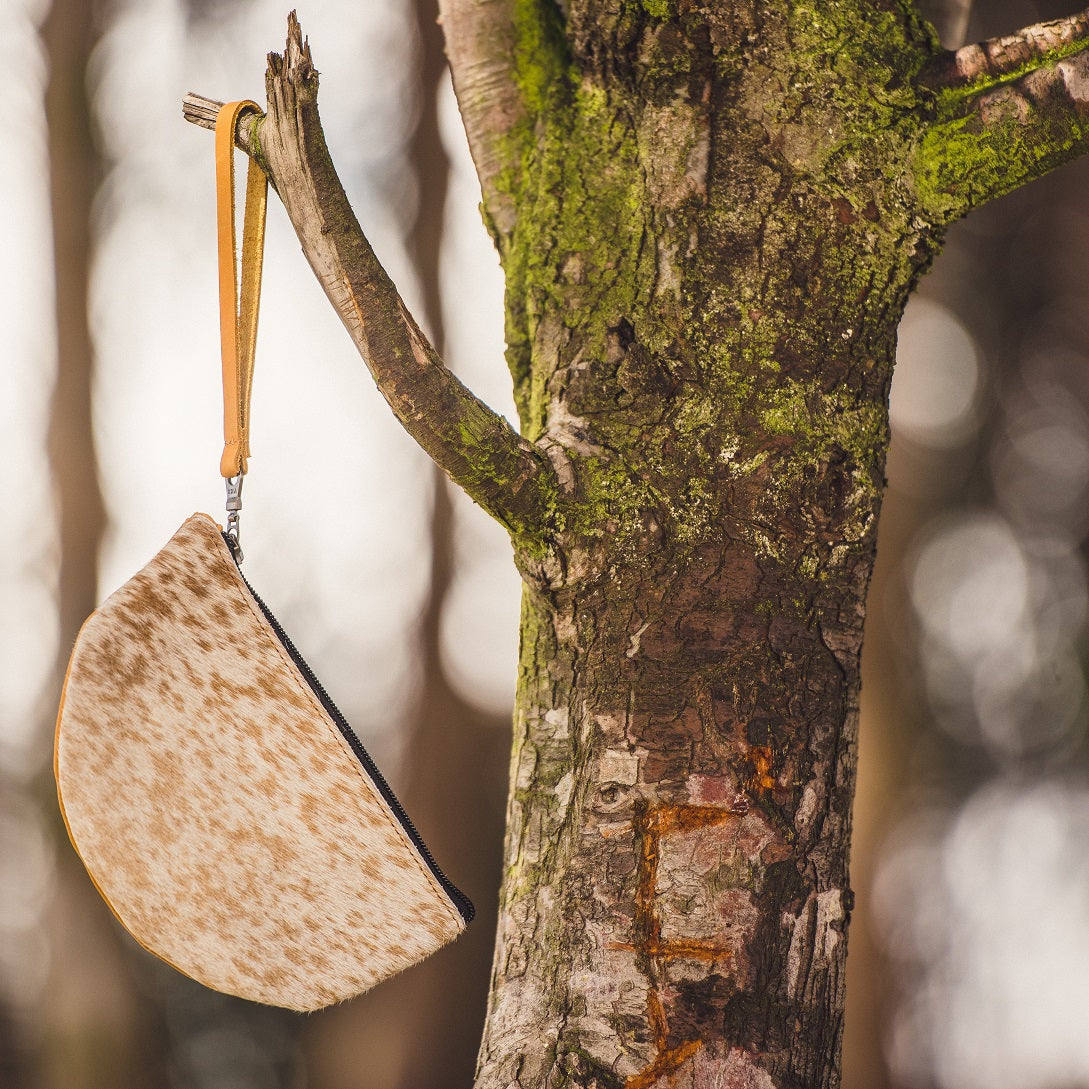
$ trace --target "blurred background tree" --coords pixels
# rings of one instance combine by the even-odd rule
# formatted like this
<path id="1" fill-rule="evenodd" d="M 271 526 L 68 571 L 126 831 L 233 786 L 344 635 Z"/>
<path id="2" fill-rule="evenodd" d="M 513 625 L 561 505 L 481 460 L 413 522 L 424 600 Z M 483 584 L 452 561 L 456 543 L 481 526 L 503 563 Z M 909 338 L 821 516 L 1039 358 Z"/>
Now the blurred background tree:
<path id="1" fill-rule="evenodd" d="M 468 1086 L 482 1021 L 498 873 L 518 588 L 502 534 L 450 490 L 391 421 L 305 268 L 283 217 L 271 223 L 247 531 L 253 574 L 397 787 L 438 856 L 482 910 L 463 942 L 360 1000 L 307 1018 L 245 1005 L 193 986 L 134 947 L 98 900 L 65 842 L 53 801 L 48 746 L 62 666 L 81 618 L 159 546 L 193 508 L 218 509 L 216 332 L 210 146 L 176 116 L 188 86 L 235 98 L 259 92 L 263 49 L 280 42 L 284 11 L 267 0 L 11 0 L 0 14 L 13 65 L 0 135 L 0 178 L 6 206 L 0 302 L 8 349 L 0 377 L 0 466 L 8 510 L 0 536 L 0 1085 L 30 1089 L 393 1088 Z M 959 223 L 904 319 L 892 407 L 894 440 L 866 638 L 861 777 L 856 810 L 846 1089 L 1071 1089 L 1089 1084 L 1089 1048 L 1082 1020 L 1089 1003 L 1089 789 L 1085 743 L 1086 536 L 1089 532 L 1089 355 L 1084 162 L 1069 166 Z M 447 357 L 497 409 L 513 414 L 501 350 L 501 278 L 475 210 L 478 197 L 444 69 L 432 3 L 384 0 L 303 15 L 324 60 L 324 120 L 352 198 L 389 269 Z M 949 47 L 1070 12 L 1070 2 L 925 4 Z M 305 466 L 299 457 L 333 403 L 345 417 L 330 466 Z M 293 374 L 282 346 L 302 341 L 277 298 L 305 317 L 314 363 L 308 375 Z"/>

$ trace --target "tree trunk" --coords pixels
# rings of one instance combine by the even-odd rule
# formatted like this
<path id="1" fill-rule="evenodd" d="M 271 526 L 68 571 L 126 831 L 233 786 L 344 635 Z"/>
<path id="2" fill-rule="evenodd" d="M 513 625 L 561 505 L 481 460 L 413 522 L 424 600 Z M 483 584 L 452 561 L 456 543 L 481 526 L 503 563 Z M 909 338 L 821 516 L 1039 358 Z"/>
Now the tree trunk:
<path id="1" fill-rule="evenodd" d="M 504 880 L 489 1008 L 476 1089 L 830 1088 L 838 1085 L 849 892 L 848 862 L 863 613 L 882 491 L 895 330 L 910 291 L 951 219 L 1082 152 L 1089 146 L 1089 12 L 947 54 L 908 0 L 749 0 L 699 8 L 689 0 L 440 0 L 449 57 L 491 228 L 506 271 L 508 357 L 523 428 L 519 436 L 457 381 L 419 331 L 361 233 L 332 168 L 316 117 L 317 74 L 294 21 L 284 57 L 270 57 L 268 114 L 238 134 L 269 170 L 310 261 L 395 414 L 447 473 L 510 530 L 525 587 Z"/>
<path id="2" fill-rule="evenodd" d="M 583 79 L 539 131 L 533 169 L 538 182 L 507 248 L 511 356 L 526 435 L 548 447 L 577 512 L 547 557 L 518 552 L 527 583 L 500 933 L 478 1087 L 721 1085 L 812 1088 L 837 1084 L 850 893 L 847 873 L 864 598 L 873 563 L 887 439 L 886 405 L 898 318 L 934 239 L 886 177 L 890 141 L 852 156 L 853 186 L 813 176 L 849 115 L 869 110 L 878 74 L 927 49 L 921 26 L 890 12 L 882 27 L 816 25 L 816 14 L 763 3 L 684 25 L 590 11 L 568 32 Z M 850 82 L 819 75 L 812 63 L 836 42 Z M 762 58 L 741 53 L 759 26 Z"/>

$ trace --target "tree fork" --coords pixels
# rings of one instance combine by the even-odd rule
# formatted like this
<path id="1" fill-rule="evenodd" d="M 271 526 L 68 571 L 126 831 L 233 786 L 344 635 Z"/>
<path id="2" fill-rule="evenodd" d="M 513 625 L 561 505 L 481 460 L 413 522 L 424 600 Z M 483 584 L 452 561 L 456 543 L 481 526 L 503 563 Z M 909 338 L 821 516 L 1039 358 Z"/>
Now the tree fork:
<path id="1" fill-rule="evenodd" d="M 696 9 L 680 1 L 445 0 L 442 6 L 454 81 L 507 280 L 507 348 L 523 429 L 520 437 L 471 397 L 420 340 L 346 205 L 317 127 L 314 68 L 293 19 L 285 59 L 270 57 L 269 118 L 240 136 L 270 171 L 312 264 L 399 419 L 450 475 L 509 527 L 525 587 L 500 926 L 476 1089 L 831 1088 L 838 1086 L 861 638 L 888 444 L 886 403 L 900 313 L 951 218 L 1085 150 L 1084 17 L 1044 25 L 949 59 L 908 0 L 753 0 Z"/>

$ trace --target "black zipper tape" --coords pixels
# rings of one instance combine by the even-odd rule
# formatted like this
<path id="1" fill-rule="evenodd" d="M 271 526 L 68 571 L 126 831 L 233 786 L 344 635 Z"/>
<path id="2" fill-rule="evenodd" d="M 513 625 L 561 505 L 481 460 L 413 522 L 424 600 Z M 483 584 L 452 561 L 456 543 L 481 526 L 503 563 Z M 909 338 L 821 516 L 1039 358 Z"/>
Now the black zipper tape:
<path id="1" fill-rule="evenodd" d="M 334 703 L 309 665 L 303 658 L 279 622 L 239 569 L 239 573 L 247 589 L 271 626 L 277 637 L 324 708 L 337 726 L 415 847 L 466 922 L 471 922 L 475 914 L 475 908 L 471 900 L 448 879 L 440 868 L 402 805 L 347 720 Z M 225 540 L 237 564 L 237 559 L 231 539 L 223 533 Z"/>

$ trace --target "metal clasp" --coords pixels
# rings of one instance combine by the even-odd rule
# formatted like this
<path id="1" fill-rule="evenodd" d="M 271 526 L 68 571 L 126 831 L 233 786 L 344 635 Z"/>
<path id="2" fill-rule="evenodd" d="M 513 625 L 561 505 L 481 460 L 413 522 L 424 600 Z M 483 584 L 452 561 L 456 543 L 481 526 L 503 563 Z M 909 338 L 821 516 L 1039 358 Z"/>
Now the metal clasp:
<path id="1" fill-rule="evenodd" d="M 241 474 L 233 477 L 225 478 L 227 519 L 226 534 L 230 540 L 237 560 L 240 564 L 244 558 L 240 543 L 240 527 L 239 523 L 242 506 L 241 490 L 244 477 Z"/>

